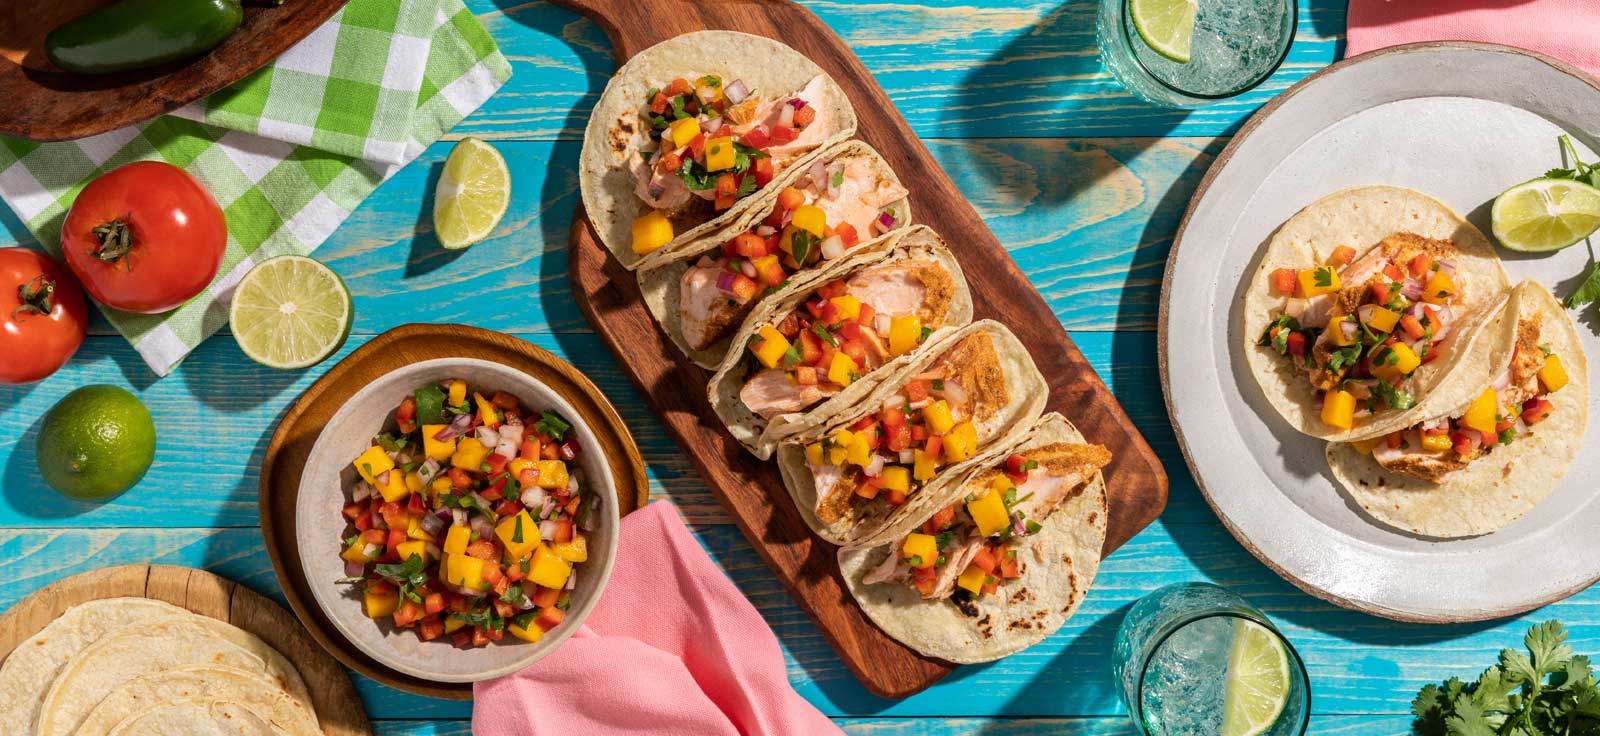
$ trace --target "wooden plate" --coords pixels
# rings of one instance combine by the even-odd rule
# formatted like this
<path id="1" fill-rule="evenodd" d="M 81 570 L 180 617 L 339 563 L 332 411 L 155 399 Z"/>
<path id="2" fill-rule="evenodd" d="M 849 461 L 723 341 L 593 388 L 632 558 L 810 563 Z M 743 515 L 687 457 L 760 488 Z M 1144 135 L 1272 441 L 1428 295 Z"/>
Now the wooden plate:
<path id="1" fill-rule="evenodd" d="M 1180 445 L 1205 497 L 1229 531 L 1261 561 L 1302 590 L 1338 605 L 1398 620 L 1430 622 L 1474 621 L 1513 615 L 1577 593 L 1600 577 L 1600 504 L 1594 503 L 1594 480 L 1600 473 L 1600 434 L 1591 428 L 1560 485 L 1522 518 L 1491 534 L 1448 540 L 1425 538 L 1388 528 L 1364 513 L 1328 470 L 1322 441 L 1300 434 L 1279 418 L 1243 360 L 1240 308 L 1244 282 L 1255 274 L 1267 238 L 1300 208 L 1334 191 L 1384 183 L 1420 190 L 1460 212 L 1487 234 L 1489 204 L 1501 191 L 1562 164 L 1556 136 L 1569 132 L 1585 161 L 1600 149 L 1600 81 L 1555 59 L 1508 46 L 1442 41 L 1392 47 L 1344 60 L 1299 82 L 1256 113 L 1224 149 L 1201 182 L 1176 236 L 1163 284 L 1159 344 L 1163 386 Z M 1500 250 L 1510 282 L 1533 279 L 1565 297 L 1587 270 L 1588 249 L 1578 247 L 1529 257 Z M 1577 327 L 1590 361 L 1600 354 L 1600 342 L 1590 324 Z M 1600 398 L 1591 392 L 1589 413 L 1594 417 Z"/>
<path id="2" fill-rule="evenodd" d="M 861 116 L 858 137 L 873 145 L 910 187 L 915 221 L 932 226 L 950 245 L 968 277 L 975 304 L 974 319 L 992 318 L 1007 324 L 1029 349 L 1052 389 L 1047 409 L 1061 411 L 1092 441 L 1109 447 L 1115 459 L 1105 471 L 1110 509 L 1105 553 L 1109 554 L 1157 517 L 1165 505 L 1168 479 L 1156 456 L 1035 289 L 915 135 L 878 84 L 842 41 L 813 14 L 789 1 L 698 3 L 687 0 L 554 0 L 594 19 L 609 36 L 619 63 L 655 43 L 683 33 L 708 29 L 736 30 L 779 39 L 814 60 L 840 84 Z M 705 398 L 709 374 L 685 360 L 657 326 L 639 296 L 636 278 L 611 258 L 580 208 L 571 232 L 570 272 L 575 296 L 586 318 L 615 354 L 622 369 L 645 396 L 742 532 L 852 671 L 870 691 L 885 697 L 904 697 L 927 687 L 953 669 L 949 663 L 924 658 L 883 634 L 863 614 L 842 585 L 832 546 L 814 538 L 794 507 L 774 465 L 753 458 L 727 433 Z"/>
<path id="3" fill-rule="evenodd" d="M 112 75 L 77 75 L 60 71 L 51 65 L 42 51 L 45 36 L 56 27 L 91 10 L 110 4 L 109 0 L 10 0 L 0 4 L 0 97 L 13 102 L 0 108 L 0 134 L 40 141 L 77 139 L 142 122 L 214 93 L 262 67 L 309 34 L 345 4 L 346 0 L 291 0 L 280 6 L 247 5 L 241 26 L 220 45 L 200 57 L 144 70 Z"/>
<path id="4" fill-rule="evenodd" d="M 370 726 L 347 674 L 320 648 L 282 607 L 241 585 L 205 571 L 184 567 L 157 565 L 121 565 L 78 574 L 53 583 L 23 598 L 0 618 L 0 660 L 63 613 L 68 607 L 103 598 L 140 597 L 162 601 L 234 625 L 261 638 L 292 662 L 304 680 L 324 734 L 328 736 L 370 736 Z"/>
<path id="5" fill-rule="evenodd" d="M 339 362 L 302 394 L 279 422 L 262 463 L 259 497 L 261 524 L 267 551 L 285 596 L 311 636 L 341 662 L 364 675 L 391 687 L 425 696 L 463 700 L 471 698 L 471 683 L 438 683 L 398 673 L 363 653 L 342 636 L 319 608 L 303 574 L 294 522 L 301 471 L 323 426 L 351 395 L 374 379 L 398 367 L 423 360 L 453 357 L 470 357 L 496 362 L 524 371 L 560 392 L 575 408 L 599 438 L 615 479 L 621 515 L 647 504 L 649 489 L 642 459 L 630 433 L 606 398 L 576 368 L 535 345 L 505 334 L 459 325 L 407 324 L 380 334 Z"/>

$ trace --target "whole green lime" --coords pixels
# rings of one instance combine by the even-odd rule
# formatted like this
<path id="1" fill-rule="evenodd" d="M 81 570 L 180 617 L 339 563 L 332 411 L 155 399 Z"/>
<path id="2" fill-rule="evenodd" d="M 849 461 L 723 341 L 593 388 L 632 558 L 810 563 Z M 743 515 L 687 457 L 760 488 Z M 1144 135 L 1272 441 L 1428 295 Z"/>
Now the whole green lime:
<path id="1" fill-rule="evenodd" d="M 105 500 L 131 488 L 143 477 L 153 460 L 156 440 L 154 424 L 145 406 L 129 391 L 113 385 L 91 385 L 74 390 L 57 403 L 44 417 L 36 446 L 36 461 L 43 477 L 51 487 L 68 497 L 85 500 Z"/>

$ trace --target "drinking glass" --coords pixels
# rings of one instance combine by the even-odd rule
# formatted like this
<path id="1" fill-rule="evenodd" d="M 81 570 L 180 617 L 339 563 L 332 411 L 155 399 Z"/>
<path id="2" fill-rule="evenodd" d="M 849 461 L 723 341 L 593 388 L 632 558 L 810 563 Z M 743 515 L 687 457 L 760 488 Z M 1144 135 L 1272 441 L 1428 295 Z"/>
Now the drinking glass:
<path id="1" fill-rule="evenodd" d="M 1289 51 L 1297 28 L 1297 9 L 1294 0 L 1199 0 L 1188 63 L 1181 63 L 1165 57 L 1150 46 L 1138 32 L 1129 9 L 1134 0 L 1102 0 L 1097 22 L 1098 45 L 1105 64 L 1124 87 L 1152 104 L 1184 108 L 1198 107 L 1241 94 L 1257 86 L 1278 68 Z"/>

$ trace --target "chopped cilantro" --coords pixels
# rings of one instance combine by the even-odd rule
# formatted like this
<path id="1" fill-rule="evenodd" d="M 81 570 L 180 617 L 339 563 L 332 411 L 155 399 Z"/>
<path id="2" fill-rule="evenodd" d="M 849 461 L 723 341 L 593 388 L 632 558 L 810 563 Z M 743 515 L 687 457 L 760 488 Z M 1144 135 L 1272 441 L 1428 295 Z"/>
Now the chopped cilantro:
<path id="1" fill-rule="evenodd" d="M 558 441 L 564 441 L 572 430 L 572 425 L 554 411 L 545 410 L 541 414 L 540 419 L 535 426 L 535 431 Z"/>

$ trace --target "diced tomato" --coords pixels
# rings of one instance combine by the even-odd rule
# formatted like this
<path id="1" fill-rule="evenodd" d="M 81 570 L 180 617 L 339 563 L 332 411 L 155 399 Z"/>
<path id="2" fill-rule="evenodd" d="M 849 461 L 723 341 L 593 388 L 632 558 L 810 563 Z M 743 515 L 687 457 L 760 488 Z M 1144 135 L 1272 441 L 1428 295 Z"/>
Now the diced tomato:
<path id="1" fill-rule="evenodd" d="M 999 557 L 996 553 L 993 547 L 986 544 L 981 546 L 973 558 L 971 564 L 981 569 L 987 574 L 993 575 L 999 561 Z"/>
<path id="2" fill-rule="evenodd" d="M 876 314 L 875 309 L 871 304 L 863 303 L 859 306 L 858 316 L 856 320 L 858 324 L 863 326 L 864 329 L 875 332 L 873 326 Z"/>
<path id="3" fill-rule="evenodd" d="M 866 338 L 864 334 L 865 330 L 862 326 L 862 322 L 858 320 L 849 320 L 841 323 L 839 329 L 839 336 L 848 341 L 852 341 L 861 342 L 865 346 Z M 864 309 L 866 305 L 862 305 Z"/>
<path id="4" fill-rule="evenodd" d="M 769 136 L 771 144 L 776 145 L 782 145 L 792 142 L 798 138 L 798 131 L 793 128 L 781 126 L 773 126 L 769 132 Z"/>
<path id="5" fill-rule="evenodd" d="M 511 459 L 496 452 L 495 452 L 488 455 L 484 461 L 488 466 L 488 473 L 492 475 L 501 473 L 505 470 L 506 464 Z"/>
<path id="6" fill-rule="evenodd" d="M 519 501 L 511 500 L 508 499 L 501 502 L 495 509 L 498 518 L 506 518 L 514 515 L 523 508 Z"/>
<path id="7" fill-rule="evenodd" d="M 414 397 L 408 396 L 402 400 L 396 411 L 396 419 L 399 430 L 402 434 L 409 434 L 415 431 L 417 426 L 415 421 L 416 413 L 416 403 Z"/>
<path id="8" fill-rule="evenodd" d="M 906 414 L 899 407 L 894 408 L 886 408 L 879 413 L 879 421 L 886 427 L 893 427 L 904 426 L 906 423 Z"/>
<path id="9" fill-rule="evenodd" d="M 922 529 L 927 534 L 936 534 L 949 526 L 954 521 L 956 506 L 954 503 L 936 512 L 924 522 Z"/>
<path id="10" fill-rule="evenodd" d="M 1404 281 L 1404 274 L 1399 267 L 1392 263 L 1388 263 L 1383 267 L 1382 272 L 1391 282 L 1400 282 Z"/>
<path id="11" fill-rule="evenodd" d="M 821 355 L 821 339 L 810 330 L 798 334 L 801 350 L 801 363 L 810 366 L 814 366 Z"/>
<path id="12" fill-rule="evenodd" d="M 663 114 L 670 105 L 670 101 L 666 94 L 658 90 L 649 102 L 649 108 L 652 113 L 657 114 Z"/>
<path id="13" fill-rule="evenodd" d="M 1408 265 L 1408 269 L 1410 276 L 1414 279 L 1420 280 L 1432 270 L 1433 266 L 1433 260 L 1427 254 L 1418 254 L 1411 259 Z"/>
<path id="14" fill-rule="evenodd" d="M 877 416 L 869 414 L 860 418 L 850 425 L 851 432 L 861 432 L 875 425 L 878 420 Z"/>
<path id="15" fill-rule="evenodd" d="M 492 560 L 485 560 L 481 575 L 484 582 L 497 587 L 502 583 L 510 584 L 506 580 L 503 571 L 496 561 Z M 500 587 L 494 592 L 498 593 L 504 593 L 504 587 Z"/>
<path id="16" fill-rule="evenodd" d="M 538 439 L 533 437 L 525 437 L 520 445 L 519 457 L 525 460 L 535 460 L 539 458 L 540 448 L 540 443 Z"/>
<path id="17" fill-rule="evenodd" d="M 814 107 L 806 106 L 796 110 L 793 116 L 793 123 L 796 128 L 803 128 L 813 122 L 816 112 Z"/>
<path id="18" fill-rule="evenodd" d="M 905 503 L 907 496 L 907 492 L 900 490 L 890 490 L 884 498 L 892 506 L 900 506 Z"/>
<path id="19" fill-rule="evenodd" d="M 485 646 L 492 640 L 490 632 L 481 626 L 474 626 L 472 630 L 471 639 L 472 646 L 477 647 Z"/>
<path id="20" fill-rule="evenodd" d="M 927 398 L 932 384 L 926 379 L 913 379 L 906 384 L 905 391 L 910 402 L 916 402 L 921 401 Z"/>
<path id="21" fill-rule="evenodd" d="M 410 599 L 403 599 L 393 614 L 393 619 L 395 626 L 404 628 L 413 625 L 423 614 L 423 607 Z"/>
<path id="22" fill-rule="evenodd" d="M 783 283 L 787 276 L 779 262 L 774 258 L 755 265 L 757 272 L 757 277 L 762 284 L 775 287 Z M 761 246 L 764 248 L 764 241 Z"/>
<path id="23" fill-rule="evenodd" d="M 791 187 L 786 187 L 779 192 L 777 199 L 777 206 L 784 211 L 796 209 L 804 204 L 804 193 L 799 189 Z"/>
<path id="24" fill-rule="evenodd" d="M 753 176 L 758 187 L 764 187 L 774 179 L 775 173 L 772 162 L 770 158 L 763 157 L 757 159 L 752 163 L 750 171 L 751 176 Z"/>
<path id="25" fill-rule="evenodd" d="M 655 165 L 657 170 L 664 174 L 670 175 L 675 173 L 681 168 L 683 161 L 682 156 L 677 150 L 666 150 L 658 157 Z"/>
<path id="26" fill-rule="evenodd" d="M 734 252 L 741 257 L 752 259 L 768 255 L 766 241 L 753 233 L 747 232 L 737 236 L 732 240 Z"/>
<path id="27" fill-rule="evenodd" d="M 881 483 L 877 477 L 866 477 L 860 482 L 855 490 L 856 495 L 869 499 L 875 498 L 879 493 L 881 489 Z"/>
<path id="28" fill-rule="evenodd" d="M 523 572 L 521 561 L 517 560 L 507 560 L 504 570 L 505 578 L 511 583 L 519 582 L 526 578 L 527 572 Z"/>
<path id="29" fill-rule="evenodd" d="M 1027 462 L 1026 458 L 1019 454 L 1011 454 L 1006 458 L 1005 465 L 1007 474 L 1017 474 L 1026 475 L 1026 471 L 1025 467 Z"/>
<path id="30" fill-rule="evenodd" d="M 983 585 L 981 589 L 981 595 L 990 595 L 996 592 L 999 584 L 998 579 L 996 579 Z"/>
<path id="31" fill-rule="evenodd" d="M 352 521 L 365 514 L 366 510 L 365 504 L 360 502 L 354 502 L 344 506 L 341 511 L 343 516 Z"/>
<path id="32" fill-rule="evenodd" d="M 753 127 L 742 136 L 740 142 L 745 145 L 759 150 L 766 148 L 769 144 L 769 140 L 767 132 L 764 127 L 758 125 Z M 758 159 L 769 161 L 770 166 L 770 159 Z"/>
<path id="33" fill-rule="evenodd" d="M 392 528 L 387 531 L 387 537 L 385 547 L 385 557 L 394 560 L 399 561 L 398 545 L 407 541 L 408 537 L 404 526 L 400 528 Z"/>
<path id="34" fill-rule="evenodd" d="M 702 132 L 693 138 L 685 145 L 689 150 L 691 157 L 697 160 L 704 160 L 704 151 L 707 138 Z"/>
<path id="35" fill-rule="evenodd" d="M 534 467 L 526 467 L 518 475 L 519 484 L 523 487 L 527 487 L 536 484 L 539 476 L 539 471 Z"/>
<path id="36" fill-rule="evenodd" d="M 559 451 L 560 459 L 566 462 L 571 462 L 575 460 L 580 453 L 580 446 L 576 438 L 575 436 L 561 443 L 559 447 Z"/>
<path id="37" fill-rule="evenodd" d="M 1020 576 L 1019 564 L 1016 557 L 1006 554 L 1001 554 L 999 567 L 1000 573 L 999 577 L 1006 579 L 1013 579 Z"/>
<path id="38" fill-rule="evenodd" d="M 361 540 L 364 545 L 373 545 L 382 546 L 387 543 L 388 535 L 387 530 L 377 529 L 362 530 Z"/>
<path id="39" fill-rule="evenodd" d="M 1339 245 L 1331 252 L 1330 261 L 1342 265 L 1347 265 L 1355 258 L 1355 249 L 1347 245 Z"/>
<path id="40" fill-rule="evenodd" d="M 1409 340 L 1417 340 L 1422 338 L 1425 333 L 1425 329 L 1417 318 L 1410 315 L 1405 315 L 1400 321 L 1400 325 Z"/>
<path id="41" fill-rule="evenodd" d="M 1469 429 L 1460 429 L 1452 437 L 1453 446 L 1456 453 L 1463 456 L 1470 455 L 1481 445 L 1481 435 L 1477 431 Z"/>
<path id="42" fill-rule="evenodd" d="M 471 646 L 472 642 L 472 631 L 468 629 L 464 628 L 455 632 L 452 636 L 452 641 L 457 648 L 465 648 Z"/>
<path id="43" fill-rule="evenodd" d="M 426 502 L 422 494 L 416 493 L 409 496 L 406 506 L 407 512 L 413 516 L 420 516 L 427 512 Z"/>
<path id="44" fill-rule="evenodd" d="M 1531 426 L 1546 420 L 1553 411 L 1553 403 L 1541 397 L 1534 397 L 1523 403 L 1521 418 L 1524 423 Z"/>
<path id="45" fill-rule="evenodd" d="M 564 619 L 564 611 L 553 606 L 540 609 L 540 615 L 533 622 L 546 632 L 560 625 Z"/>
<path id="46" fill-rule="evenodd" d="M 769 214 L 762 220 L 762 224 L 776 229 L 783 227 L 783 222 L 786 212 L 780 205 L 775 205 Z M 776 233 L 769 237 L 769 253 L 777 251 L 776 245 L 779 235 Z"/>
<path id="47" fill-rule="evenodd" d="M 1398 449 L 1402 443 L 1403 437 L 1403 432 L 1396 431 L 1389 434 L 1384 437 L 1384 442 L 1389 449 Z"/>
<path id="48" fill-rule="evenodd" d="M 469 544 L 466 550 L 468 556 L 485 560 L 493 560 L 496 556 L 495 546 L 493 542 L 486 540 L 479 540 Z"/>
<path id="49" fill-rule="evenodd" d="M 1300 332 L 1291 332 L 1286 339 L 1286 345 L 1288 353 L 1293 357 L 1297 359 L 1301 358 L 1305 355 L 1307 346 L 1307 339 L 1305 334 Z"/>
<path id="50" fill-rule="evenodd" d="M 562 592 L 560 589 L 535 586 L 535 590 L 528 596 L 536 608 L 547 608 L 555 606 Z"/>
<path id="51" fill-rule="evenodd" d="M 559 459 L 559 449 L 555 443 L 546 439 L 541 439 L 540 459 L 547 460 L 555 460 Z"/>
<path id="52" fill-rule="evenodd" d="M 472 484 L 472 478 L 466 471 L 460 468 L 452 467 L 447 470 L 447 476 L 453 488 L 463 489 L 470 488 Z"/>
<path id="53" fill-rule="evenodd" d="M 759 284 L 755 281 L 745 276 L 742 274 L 734 274 L 732 279 L 731 290 L 734 296 L 742 303 L 747 302 L 759 292 L 760 288 Z"/>
<path id="54" fill-rule="evenodd" d="M 936 582 L 935 568 L 932 566 L 924 568 L 912 568 L 913 580 L 914 584 L 921 594 L 928 595 L 932 593 Z"/>
<path id="55" fill-rule="evenodd" d="M 925 425 L 917 424 L 910 427 L 911 436 L 914 443 L 920 443 L 926 440 L 928 431 Z"/>
<path id="56" fill-rule="evenodd" d="M 839 323 L 838 308 L 834 302 L 830 301 L 823 301 L 818 304 L 816 311 L 816 316 L 819 321 L 827 325 L 834 325 Z"/>
<path id="57" fill-rule="evenodd" d="M 1495 424 L 1495 430 L 1497 433 L 1506 431 L 1515 427 L 1516 421 L 1513 417 L 1507 419 L 1503 419 Z"/>
<path id="58" fill-rule="evenodd" d="M 418 635 L 424 641 L 430 641 L 438 638 L 443 634 L 444 628 L 443 622 L 437 618 L 431 618 L 420 621 Z"/>
<path id="59" fill-rule="evenodd" d="M 860 237 L 853 225 L 846 222 L 841 222 L 835 228 L 835 233 L 840 239 L 843 245 L 847 248 L 857 245 L 860 241 Z"/>
<path id="60" fill-rule="evenodd" d="M 379 512 L 389 529 L 398 528 L 402 531 L 407 527 L 408 517 L 406 512 L 399 502 L 385 502 L 380 508 Z"/>
<path id="61" fill-rule="evenodd" d="M 497 477 L 497 480 L 481 492 L 481 495 L 487 500 L 491 502 L 499 501 L 504 498 L 503 492 L 508 476 L 502 475 Z"/>
<path id="62" fill-rule="evenodd" d="M 1390 285 L 1380 280 L 1374 280 L 1370 286 L 1370 291 L 1374 300 L 1380 304 L 1389 302 L 1391 294 Z"/>
<path id="63" fill-rule="evenodd" d="M 370 513 L 364 513 L 353 521 L 357 530 L 364 532 L 373 528 L 372 517 Z"/>
<path id="64" fill-rule="evenodd" d="M 1482 446 L 1486 448 L 1491 448 L 1499 445 L 1498 434 L 1494 433 L 1478 433 Z"/>
<path id="65" fill-rule="evenodd" d="M 924 450 L 924 453 L 932 458 L 939 458 L 942 451 L 942 435 L 932 435 L 928 437 Z"/>
<path id="66" fill-rule="evenodd" d="M 845 340 L 840 347 L 840 351 L 852 359 L 859 367 L 866 364 L 867 349 L 864 342 L 860 340 Z"/>
<path id="67" fill-rule="evenodd" d="M 569 543 L 573 540 L 574 534 L 574 527 L 573 522 L 569 519 L 562 519 L 557 522 L 554 542 L 561 544 Z"/>
<path id="68" fill-rule="evenodd" d="M 795 381 L 798 385 L 809 386 L 818 385 L 819 381 L 818 370 L 813 366 L 803 365 L 794 369 L 794 375 Z"/>
<path id="69" fill-rule="evenodd" d="M 909 427 L 902 423 L 894 426 L 885 425 L 885 445 L 888 450 L 897 453 L 911 448 L 912 441 Z"/>
<path id="70" fill-rule="evenodd" d="M 568 516 L 576 516 L 578 508 L 581 504 L 582 498 L 575 495 L 571 500 L 567 501 L 563 509 Z"/>
<path id="71" fill-rule="evenodd" d="M 424 597 L 423 607 L 426 613 L 430 615 L 437 614 L 444 610 L 445 604 L 444 596 L 440 593 L 431 593 Z"/>
<path id="72" fill-rule="evenodd" d="M 1295 270 L 1291 268 L 1281 268 L 1275 270 L 1272 275 L 1274 288 L 1280 293 L 1289 294 L 1295 293 L 1298 283 L 1297 274 Z"/>
<path id="73" fill-rule="evenodd" d="M 494 600 L 491 605 L 494 607 L 496 614 L 504 618 L 508 618 L 516 614 L 517 609 L 509 603 L 502 600 Z"/>
<path id="74" fill-rule="evenodd" d="M 672 81 L 666 89 L 666 94 L 670 97 L 674 97 L 685 94 L 691 91 L 692 87 L 686 78 L 677 78 Z"/>
<path id="75" fill-rule="evenodd" d="M 801 316 L 798 310 L 788 313 L 779 323 L 777 328 L 781 334 L 792 341 L 796 339 L 801 331 L 806 325 Z"/>

